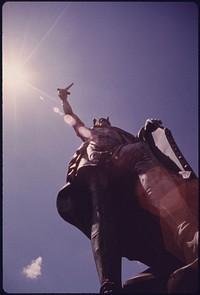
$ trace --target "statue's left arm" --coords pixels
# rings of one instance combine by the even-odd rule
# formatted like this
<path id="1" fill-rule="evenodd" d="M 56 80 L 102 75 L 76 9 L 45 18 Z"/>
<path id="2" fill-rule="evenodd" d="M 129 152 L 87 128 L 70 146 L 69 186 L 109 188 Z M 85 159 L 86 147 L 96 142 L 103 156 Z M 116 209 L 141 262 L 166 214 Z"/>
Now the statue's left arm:
<path id="1" fill-rule="evenodd" d="M 144 134 L 147 132 L 152 132 L 156 130 L 157 128 L 162 127 L 163 127 L 162 125 L 162 121 L 158 119 L 157 119 L 150 118 L 145 121 L 144 127 L 143 127 L 138 131 L 137 138 L 141 139 L 139 140 L 144 140 Z"/>

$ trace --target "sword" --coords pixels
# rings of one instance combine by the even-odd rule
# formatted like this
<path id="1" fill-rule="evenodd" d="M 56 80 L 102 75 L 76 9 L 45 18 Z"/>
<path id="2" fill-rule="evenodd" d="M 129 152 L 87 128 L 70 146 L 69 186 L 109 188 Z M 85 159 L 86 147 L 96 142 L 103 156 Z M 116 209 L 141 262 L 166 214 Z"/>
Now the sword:
<path id="1" fill-rule="evenodd" d="M 70 93 L 68 90 L 75 84 L 73 83 L 71 83 L 69 86 L 64 89 L 67 93 L 67 94 L 71 94 Z M 57 88 L 57 91 L 63 90 L 61 88 Z"/>

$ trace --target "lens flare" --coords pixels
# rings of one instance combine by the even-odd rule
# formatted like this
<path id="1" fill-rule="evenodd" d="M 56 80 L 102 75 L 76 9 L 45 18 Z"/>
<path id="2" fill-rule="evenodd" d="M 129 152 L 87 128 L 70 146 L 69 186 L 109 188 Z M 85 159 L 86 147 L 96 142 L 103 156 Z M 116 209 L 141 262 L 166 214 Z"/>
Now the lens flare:
<path id="1" fill-rule="evenodd" d="M 74 126 L 76 124 L 76 120 L 71 116 L 69 115 L 65 115 L 64 117 L 64 121 L 68 124 L 72 126 Z"/>
<path id="2" fill-rule="evenodd" d="M 59 113 L 60 111 L 58 107 L 53 107 L 53 111 L 56 113 Z"/>
<path id="3" fill-rule="evenodd" d="M 82 126 L 78 129 L 79 131 L 79 132 L 82 136 L 86 138 L 91 139 L 91 131 L 87 128 L 83 126 Z"/>

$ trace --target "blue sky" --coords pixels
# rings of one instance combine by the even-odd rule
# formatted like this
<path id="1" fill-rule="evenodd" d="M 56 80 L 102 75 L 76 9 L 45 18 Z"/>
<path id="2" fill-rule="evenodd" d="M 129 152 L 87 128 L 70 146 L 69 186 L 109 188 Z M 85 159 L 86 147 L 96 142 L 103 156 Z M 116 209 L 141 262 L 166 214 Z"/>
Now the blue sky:
<path id="1" fill-rule="evenodd" d="M 69 100 L 76 114 L 84 121 L 87 126 L 91 126 L 93 118 L 109 116 L 112 124 L 134 134 L 141 128 L 147 118 L 157 118 L 163 120 L 163 125 L 171 130 L 178 145 L 194 171 L 198 174 L 198 23 L 198 8 L 194 2 L 6 2 L 3 6 L 3 67 L 4 71 L 3 90 L 3 289 L 9 293 L 78 293 L 99 292 L 99 283 L 89 240 L 77 229 L 62 220 L 56 210 L 56 198 L 58 190 L 64 185 L 67 165 L 75 150 L 81 143 L 70 126 L 65 123 L 60 101 L 57 95 L 57 87 L 65 87 L 74 81 Z M 145 269 L 144 265 L 123 259 L 123 280 L 128 278 Z"/>

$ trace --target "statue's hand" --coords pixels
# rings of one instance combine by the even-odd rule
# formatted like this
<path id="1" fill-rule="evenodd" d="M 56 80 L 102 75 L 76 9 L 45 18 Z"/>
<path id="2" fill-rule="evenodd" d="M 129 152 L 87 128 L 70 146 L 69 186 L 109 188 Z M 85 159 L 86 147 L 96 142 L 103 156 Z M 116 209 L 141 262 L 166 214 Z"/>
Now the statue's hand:
<path id="1" fill-rule="evenodd" d="M 162 121 L 158 119 L 149 118 L 151 119 L 147 119 L 145 123 L 145 130 L 152 131 L 156 130 L 156 129 L 162 125 Z"/>
<path id="2" fill-rule="evenodd" d="M 62 89 L 58 88 L 57 91 L 58 91 L 58 95 L 62 101 L 63 101 L 67 100 L 67 96 L 71 93 L 69 92 L 64 89 Z"/>

